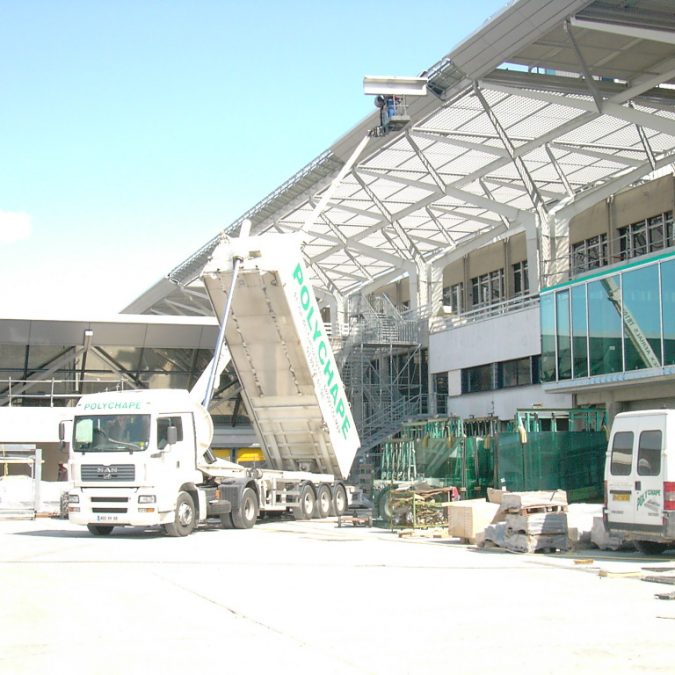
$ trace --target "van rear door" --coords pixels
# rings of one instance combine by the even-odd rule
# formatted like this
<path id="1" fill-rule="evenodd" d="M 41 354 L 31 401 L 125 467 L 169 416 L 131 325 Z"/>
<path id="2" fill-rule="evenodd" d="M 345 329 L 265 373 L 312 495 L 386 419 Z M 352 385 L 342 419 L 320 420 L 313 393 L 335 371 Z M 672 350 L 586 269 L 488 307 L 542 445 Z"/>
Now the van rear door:
<path id="1" fill-rule="evenodd" d="M 617 416 L 608 451 L 607 484 L 607 515 L 609 528 L 658 533 L 662 530 L 664 450 L 666 428 L 666 415 L 659 413 L 650 414 L 638 413 L 633 415 Z"/>
<path id="2" fill-rule="evenodd" d="M 635 442 L 635 431 L 624 423 L 626 418 L 620 420 L 617 416 L 608 448 L 606 475 L 607 487 L 607 519 L 609 528 L 630 529 L 633 520 L 635 509 L 635 499 L 633 489 L 633 461 Z"/>

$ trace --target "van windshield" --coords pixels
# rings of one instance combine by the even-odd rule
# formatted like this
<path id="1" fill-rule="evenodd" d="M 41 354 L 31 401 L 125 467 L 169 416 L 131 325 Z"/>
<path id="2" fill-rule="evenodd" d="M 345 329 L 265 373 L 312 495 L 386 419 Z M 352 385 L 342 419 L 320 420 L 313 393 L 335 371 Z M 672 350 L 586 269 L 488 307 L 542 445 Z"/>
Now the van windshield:
<path id="1" fill-rule="evenodd" d="M 144 451 L 149 447 L 150 427 L 150 415 L 137 415 L 121 414 L 119 415 L 97 415 L 76 417 L 74 421 L 73 444 L 73 450 L 79 452 Z"/>

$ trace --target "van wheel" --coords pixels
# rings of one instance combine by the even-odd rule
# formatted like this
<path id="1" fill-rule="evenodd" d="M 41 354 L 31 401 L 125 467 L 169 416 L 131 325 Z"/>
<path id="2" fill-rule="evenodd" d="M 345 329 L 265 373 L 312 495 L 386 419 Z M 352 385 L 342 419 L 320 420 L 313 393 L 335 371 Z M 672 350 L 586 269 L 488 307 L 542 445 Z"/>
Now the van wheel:
<path id="1" fill-rule="evenodd" d="M 194 529 L 196 523 L 194 503 L 192 497 L 187 492 L 181 491 L 178 496 L 176 505 L 174 522 L 163 525 L 167 535 L 173 537 L 189 535 Z"/>
<path id="2" fill-rule="evenodd" d="M 255 491 L 251 488 L 245 488 L 242 493 L 239 507 L 230 513 L 233 524 L 236 529 L 248 529 L 252 528 L 256 521 L 258 516 L 258 499 Z"/>
<path id="3" fill-rule="evenodd" d="M 113 530 L 113 526 L 102 525 L 88 524 L 87 528 L 89 532 L 97 536 L 101 536 L 110 535 Z"/>
<path id="4" fill-rule="evenodd" d="M 669 548 L 672 547 L 668 544 L 657 542 L 640 540 L 634 542 L 637 550 L 644 555 L 657 555 L 661 554 Z"/>

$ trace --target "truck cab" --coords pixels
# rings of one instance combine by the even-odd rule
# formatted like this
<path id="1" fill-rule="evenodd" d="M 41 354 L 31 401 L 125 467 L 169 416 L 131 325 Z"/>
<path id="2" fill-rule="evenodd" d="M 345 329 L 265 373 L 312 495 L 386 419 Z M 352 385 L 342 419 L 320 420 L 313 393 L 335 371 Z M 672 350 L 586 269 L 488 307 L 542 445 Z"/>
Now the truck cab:
<path id="1" fill-rule="evenodd" d="M 660 553 L 669 548 L 675 548 L 675 410 L 653 410 L 617 414 L 613 423 L 608 445 L 605 467 L 605 498 L 604 517 L 608 530 L 634 542 L 639 551 L 649 554 Z"/>
<path id="2" fill-rule="evenodd" d="M 177 525 L 188 526 L 200 509 L 198 485 L 203 484 L 203 475 L 198 466 L 200 455 L 207 447 L 213 432 L 211 420 L 184 390 L 158 390 L 103 393 L 83 396 L 77 404 L 74 415 L 70 457 L 70 474 L 73 479 L 74 487 L 70 494 L 69 517 L 71 521 L 88 526 L 94 534 L 107 534 L 116 526 L 128 525 L 143 526 L 163 525 L 170 529 L 176 526 L 178 509 L 182 511 Z"/>

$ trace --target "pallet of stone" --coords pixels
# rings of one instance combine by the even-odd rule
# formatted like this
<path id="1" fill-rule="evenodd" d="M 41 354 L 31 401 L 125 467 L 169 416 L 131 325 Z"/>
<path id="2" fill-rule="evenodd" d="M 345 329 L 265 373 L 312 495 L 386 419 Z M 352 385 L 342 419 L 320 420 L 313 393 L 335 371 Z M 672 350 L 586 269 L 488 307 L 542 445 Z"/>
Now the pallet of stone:
<path id="1" fill-rule="evenodd" d="M 501 498 L 501 510 L 510 513 L 519 513 L 524 515 L 535 513 L 566 512 L 568 505 L 566 492 L 562 490 L 555 490 L 553 491 L 511 492 L 505 492 Z"/>
<path id="2" fill-rule="evenodd" d="M 568 539 L 567 534 L 537 535 L 529 535 L 522 532 L 509 534 L 507 531 L 504 540 L 504 545 L 509 551 L 524 553 L 563 551 L 568 550 Z"/>
<path id="3" fill-rule="evenodd" d="M 556 511 L 552 512 L 538 512 L 525 514 L 519 513 L 507 513 L 505 521 L 507 533 L 520 533 L 537 536 L 544 535 L 552 535 L 563 534 L 567 536 L 568 532 L 567 513 L 563 511 Z"/>

